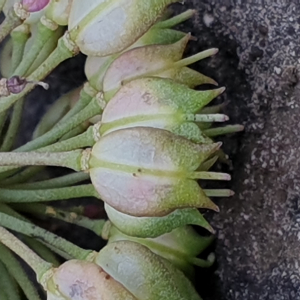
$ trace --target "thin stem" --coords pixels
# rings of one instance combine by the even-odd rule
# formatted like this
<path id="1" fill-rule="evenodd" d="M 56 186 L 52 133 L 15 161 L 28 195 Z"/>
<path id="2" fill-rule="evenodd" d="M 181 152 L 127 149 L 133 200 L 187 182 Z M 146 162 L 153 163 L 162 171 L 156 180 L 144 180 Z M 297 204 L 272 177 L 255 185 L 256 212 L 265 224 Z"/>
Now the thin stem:
<path id="1" fill-rule="evenodd" d="M 47 206 L 43 204 L 36 204 L 34 205 L 30 204 L 26 204 L 13 204 L 12 207 L 18 211 L 20 211 L 33 214 L 37 216 L 41 216 L 43 215 L 62 220 L 62 221 L 80 226 L 88 229 L 95 232 L 97 235 L 101 236 L 102 230 L 106 221 L 107 220 L 93 220 L 83 216 L 77 214 L 73 212 L 67 212 L 69 211 L 59 209 L 52 206 Z"/>
<path id="2" fill-rule="evenodd" d="M 199 169 L 202 171 L 207 171 L 215 164 L 218 159 L 218 156 L 215 156 L 202 163 Z"/>
<path id="3" fill-rule="evenodd" d="M 43 166 L 34 166 L 32 167 L 28 167 L 24 170 L 18 173 L 11 177 L 7 178 L 6 177 L 13 175 L 18 169 L 15 169 L 11 171 L 2 173 L 0 175 L 1 182 L 1 186 L 4 185 L 12 185 L 17 183 L 21 183 L 25 182 L 44 169 L 46 168 Z M 6 174 L 10 173 L 9 174 L 9 175 Z M 6 178 L 7 179 L 2 179 L 5 178 Z"/>
<path id="4" fill-rule="evenodd" d="M 95 140 L 93 134 L 93 126 L 90 126 L 87 131 L 81 134 L 69 139 L 61 141 L 51 145 L 41 148 L 36 151 L 41 152 L 61 152 L 74 150 L 83 148 L 87 147 L 91 147 L 95 144 Z"/>
<path id="5" fill-rule="evenodd" d="M 9 203 L 22 203 L 43 202 L 54 201 L 65 200 L 84 197 L 93 197 L 100 198 L 92 184 L 83 185 L 67 187 L 50 189 L 32 190 L 22 190 L 4 189 L 0 188 L 0 196 L 1 194 L 0 202 Z"/>
<path id="6" fill-rule="evenodd" d="M 217 136 L 222 135 L 239 132 L 244 130 L 244 126 L 240 125 L 226 125 L 228 126 L 220 127 L 219 127 L 207 129 L 203 131 L 205 135 L 206 135 L 209 137 L 213 137 Z"/>
<path id="7" fill-rule="evenodd" d="M 208 197 L 230 197 L 234 195 L 234 192 L 232 190 L 226 189 L 205 189 L 203 190 Z"/>
<path id="8" fill-rule="evenodd" d="M 54 128 L 43 135 L 14 150 L 18 152 L 31 151 L 53 143 L 65 134 L 85 121 L 98 114 L 101 113 L 102 110 L 99 105 L 98 99 L 94 98 L 81 112 L 75 115 L 64 122 L 54 127 Z"/>
<path id="9" fill-rule="evenodd" d="M 14 185 L 10 185 L 9 188 L 14 189 L 36 190 L 37 189 L 47 189 L 63 187 L 70 186 L 89 179 L 90 177 L 88 173 L 80 172 L 77 172 L 63 176 L 57 177 L 50 179 L 42 181 L 27 183 L 18 184 Z"/>
<path id="10" fill-rule="evenodd" d="M 92 100 L 93 98 L 96 94 L 96 92 L 95 91 L 93 96 L 89 95 L 92 93 L 90 91 L 86 91 L 86 89 L 90 89 L 90 87 L 86 87 L 86 84 L 82 89 L 80 93 L 80 97 L 79 99 L 70 111 L 61 119 L 57 125 L 57 126 L 63 123 L 67 120 L 83 110 Z"/>
<path id="11" fill-rule="evenodd" d="M 62 141 L 70 139 L 79 135 L 85 132 L 90 125 L 92 125 L 88 122 L 90 121 L 86 121 L 73 129 L 67 133 L 62 136 L 59 140 L 60 141 Z"/>
<path id="12" fill-rule="evenodd" d="M 19 153 L 7 152 L 0 153 L 0 166 L 23 166 L 34 165 L 41 166 L 39 165 L 53 166 L 57 166 L 70 168 L 76 171 L 81 171 L 81 162 L 80 164 L 82 154 L 82 150 L 73 150 L 75 151 L 64 152 L 48 153 L 50 152 L 45 153 L 37 152 L 23 152 Z"/>
<path id="13" fill-rule="evenodd" d="M 200 171 L 198 172 L 193 172 L 189 177 L 189 178 L 194 179 L 211 180 L 225 180 L 227 181 L 231 180 L 231 176 L 228 174 L 227 173 L 213 172 Z"/>
<path id="14" fill-rule="evenodd" d="M 62 62 L 67 59 L 75 55 L 79 52 L 78 48 L 74 45 L 71 44 L 70 40 L 68 40 L 68 34 L 66 34 L 61 38 L 59 39 L 57 48 L 55 49 L 42 65 L 31 74 L 27 79 L 29 81 L 33 81 L 33 82 L 42 80 L 45 77 Z M 35 87 L 35 83 L 31 84 L 28 84 L 23 91 L 18 94 L 14 94 L 7 97 L 2 97 L 0 103 L 0 113 L 6 110 L 14 104 L 17 100 L 21 98 L 27 94 Z M 73 48 L 70 47 L 73 46 Z"/>
<path id="15" fill-rule="evenodd" d="M 2 42 L 5 38 L 6 36 L 10 34 L 10 32 L 18 26 L 22 24 L 22 21 L 16 14 L 13 7 L 11 7 L 9 11 L 4 20 L 0 26 L 0 42 Z"/>
<path id="16" fill-rule="evenodd" d="M 69 254 L 71 257 L 84 260 L 92 251 L 90 250 L 85 250 L 62 238 L 44 229 L 29 223 L 17 219 L 4 214 L 0 212 L 0 224 L 7 228 L 35 238 L 41 241 L 51 245 L 56 248 L 64 252 Z M 0 237 L 1 240 L 1 234 Z"/>
<path id="17" fill-rule="evenodd" d="M 0 151 L 3 152 L 10 151 L 12 148 L 18 131 L 20 127 L 21 119 L 23 110 L 24 102 L 24 98 L 23 98 L 18 101 L 18 102 L 14 104 L 13 110 L 8 129 L 5 135 L 3 143 L 0 148 Z"/>
<path id="18" fill-rule="evenodd" d="M 195 15 L 196 10 L 195 10 L 190 9 L 180 14 L 166 20 L 159 22 L 158 23 L 154 25 L 154 27 L 163 28 L 170 28 L 175 26 L 189 19 L 194 15 Z"/>
<path id="19" fill-rule="evenodd" d="M 55 31 L 58 27 L 57 26 L 53 26 L 52 22 L 48 20 L 44 17 L 42 17 L 38 23 L 37 26 L 37 32 L 35 36 L 34 35 L 34 40 L 32 46 L 31 46 L 29 51 L 26 52 L 21 62 L 18 66 L 14 73 L 14 75 L 24 76 L 41 51 L 47 41 L 54 35 Z"/>
<path id="20" fill-rule="evenodd" d="M 8 270 L 9 268 L 10 273 L 15 279 L 23 291 L 26 297 L 31 300 L 40 300 L 40 298 L 33 283 L 28 277 L 24 270 L 21 266 L 19 262 L 9 249 L 7 247 L 0 243 L 0 254 L 1 252 L 0 258 L 6 267 Z"/>
<path id="21" fill-rule="evenodd" d="M 19 292 L 19 288 L 16 282 L 12 276 L 9 273 L 7 269 L 4 264 L 0 261 L 0 272 L 1 276 L 0 285 L 0 291 L 4 292 L 6 296 L 7 295 L 8 295 L 7 298 L 2 298 L 2 296 L 0 293 L 0 299 L 17 300 L 21 300 L 21 296 Z"/>
<path id="22" fill-rule="evenodd" d="M 194 115 L 187 115 L 186 118 L 188 121 L 201 122 L 224 122 L 229 120 L 229 118 L 227 115 L 221 114 L 198 114 Z"/>
<path id="23" fill-rule="evenodd" d="M 24 260 L 34 271 L 37 275 L 38 279 L 39 278 L 48 270 L 52 267 L 52 265 L 41 258 L 35 253 L 26 245 L 17 238 L 7 230 L 3 227 L 0 226 L 0 241 Z M 11 218 L 13 217 L 8 217 Z"/>

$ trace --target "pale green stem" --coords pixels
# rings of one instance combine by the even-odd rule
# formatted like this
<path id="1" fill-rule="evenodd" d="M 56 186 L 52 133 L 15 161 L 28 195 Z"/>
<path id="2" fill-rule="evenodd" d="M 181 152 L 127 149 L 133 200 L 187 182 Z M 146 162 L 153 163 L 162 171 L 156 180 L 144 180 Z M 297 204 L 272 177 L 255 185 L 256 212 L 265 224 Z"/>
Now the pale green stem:
<path id="1" fill-rule="evenodd" d="M 0 0 L 0 12 L 1 12 L 7 0 Z"/>
<path id="2" fill-rule="evenodd" d="M 41 20 L 40 20 L 37 25 L 37 33 L 35 37 L 32 45 L 30 48 L 30 50 L 25 53 L 21 62 L 15 70 L 13 75 L 24 76 L 35 60 L 40 53 L 45 44 L 55 33 L 55 32 L 57 28 L 56 26 L 54 30 L 43 24 L 46 23 Z"/>
<path id="3" fill-rule="evenodd" d="M 78 53 L 78 49 L 73 44 L 74 48 L 70 48 L 70 42 L 66 35 L 59 39 L 57 48 L 55 49 L 42 65 L 31 74 L 27 79 L 29 81 L 40 81 L 45 77 L 56 67 L 62 62 L 69 58 L 70 58 Z M 10 107 L 19 99 L 26 95 L 34 88 L 36 84 L 32 83 L 27 85 L 22 92 L 18 94 L 14 94 L 7 97 L 2 97 L 0 103 L 0 113 L 6 110 Z"/>
<path id="4" fill-rule="evenodd" d="M 227 116 L 223 114 L 200 114 L 192 115 L 194 114 L 190 114 L 185 116 L 187 121 L 201 122 L 224 122 L 229 120 L 228 116 Z"/>
<path id="5" fill-rule="evenodd" d="M 86 92 L 84 87 L 83 87 L 80 93 L 80 97 L 79 99 L 70 111 L 60 120 L 56 126 L 57 126 L 64 123 L 67 120 L 83 110 L 92 100 L 94 98 Z"/>
<path id="6" fill-rule="evenodd" d="M 6 189 L 0 188 L 0 196 L 1 194 L 0 202 L 9 203 L 23 203 L 44 202 L 65 200 L 86 197 L 94 197 L 99 198 L 99 196 L 92 184 L 88 184 L 82 185 L 68 187 L 48 189 L 34 190 L 20 190 Z"/>
<path id="7" fill-rule="evenodd" d="M 9 126 L 6 133 L 4 138 L 3 143 L 0 148 L 1 153 L 2 152 L 6 152 L 11 150 L 15 141 L 16 136 L 20 127 L 24 103 L 24 98 L 21 98 L 18 102 L 14 104 L 12 115 L 10 121 Z"/>
<path id="8" fill-rule="evenodd" d="M 10 249 L 19 256 L 33 269 L 39 279 L 47 270 L 49 270 L 52 266 L 53 265 L 45 261 L 41 258 L 35 253 L 26 245 L 22 242 L 16 237 L 3 227 L 0 226 L 0 240 L 4 245 Z M 7 216 L 11 219 L 12 217 Z M 19 221 L 22 222 L 24 221 Z"/>
<path id="9" fill-rule="evenodd" d="M 18 211 L 29 213 L 38 216 L 48 216 L 54 218 L 59 219 L 65 222 L 77 225 L 88 229 L 94 232 L 98 235 L 101 236 L 104 225 L 107 220 L 93 220 L 75 213 L 62 210 L 52 206 L 48 206 L 41 204 L 35 203 L 34 205 L 28 204 L 22 203 L 24 204 L 12 204 L 12 207 Z"/>
<path id="10" fill-rule="evenodd" d="M 15 150 L 17 152 L 31 151 L 45 146 L 50 144 L 56 141 L 65 134 L 85 121 L 98 114 L 101 113 L 102 110 L 99 105 L 98 99 L 94 98 L 81 112 L 73 116 L 64 122 L 54 127 L 54 128 L 43 135 L 31 141 Z"/>
<path id="11" fill-rule="evenodd" d="M 12 185 L 9 186 L 10 189 L 23 189 L 27 190 L 46 189 L 64 187 L 70 186 L 89 179 L 90 177 L 88 173 L 81 172 L 78 172 L 70 174 L 63 176 L 57 177 L 50 179 L 42 181 L 27 183 L 18 184 Z"/>
<path id="12" fill-rule="evenodd" d="M 22 20 L 15 14 L 13 7 L 9 10 L 9 11 L 4 20 L 0 26 L 0 42 L 2 42 L 5 38 L 6 36 L 10 34 L 10 32 L 18 26 L 22 24 Z"/>
<path id="13" fill-rule="evenodd" d="M 0 271 L 1 277 L 0 284 L 0 299 L 3 300 L 21 300 L 21 296 L 19 292 L 19 288 L 16 282 L 13 277 L 12 278 L 4 264 L 0 261 Z M 2 291 L 5 294 L 6 298 L 1 294 Z"/>
<path id="14" fill-rule="evenodd" d="M 91 124 L 87 121 L 86 121 L 73 129 L 67 133 L 62 136 L 59 140 L 60 141 L 62 141 L 70 139 L 79 135 L 85 132 L 87 129 Z"/>
<path id="15" fill-rule="evenodd" d="M 95 144 L 95 140 L 93 134 L 93 126 L 90 126 L 87 131 L 81 134 L 69 139 L 61 141 L 56 143 L 36 150 L 38 152 L 60 152 L 69 151 L 92 146 Z"/>
<path id="16" fill-rule="evenodd" d="M 165 28 L 171 28 L 189 19 L 193 16 L 194 16 L 196 11 L 191 9 L 190 9 L 186 11 L 169 19 L 159 22 L 152 27 Z"/>
<path id="17" fill-rule="evenodd" d="M 33 152 L 23 152 L 19 153 L 9 152 L 4 152 L 0 153 L 0 166 L 24 166 L 33 165 L 42 166 L 40 165 L 65 167 L 70 168 L 76 171 L 81 171 L 81 164 L 82 150 L 76 150 L 68 152 L 47 153 Z"/>
<path id="18" fill-rule="evenodd" d="M 13 175 L 18 169 L 14 169 L 13 171 L 8 171 L 1 174 L 0 178 L 2 178 L 2 180 L 0 182 L 1 185 L 11 185 L 25 182 L 41 171 L 46 168 L 43 166 L 32 166 L 34 167 L 29 167 L 22 171 L 18 173 L 11 177 L 7 178 L 3 180 L 3 178 Z"/>
<path id="19" fill-rule="evenodd" d="M 14 72 L 22 60 L 26 43 L 28 40 L 30 36 L 30 30 L 29 25 L 25 24 L 23 24 L 20 29 L 15 29 L 17 30 L 12 31 L 11 35 L 12 45 L 12 49 L 11 68 L 12 72 Z"/>
<path id="20" fill-rule="evenodd" d="M 227 181 L 231 180 L 231 176 L 230 175 L 226 173 L 215 172 L 197 171 L 199 172 L 194 172 L 189 175 L 188 177 L 191 179 L 195 179 L 210 180 L 227 180 Z"/>
<path id="21" fill-rule="evenodd" d="M 55 49 L 57 45 L 58 39 L 62 36 L 64 32 L 64 28 L 60 26 L 59 26 L 57 30 L 54 31 L 54 32 L 46 42 L 27 71 L 25 75 L 28 76 L 36 70 L 50 55 Z"/>
<path id="22" fill-rule="evenodd" d="M 32 249 L 40 256 L 45 260 L 51 263 L 56 266 L 60 265 L 58 261 L 52 252 L 44 245 L 42 243 L 38 241 L 23 235 L 22 240 Z M 5 213 L 5 214 L 18 219 L 22 221 L 29 222 L 30 224 L 30 221 L 18 213 L 9 206 L 4 203 L 0 203 L 0 212 Z"/>
<path id="23" fill-rule="evenodd" d="M 92 251 L 83 249 L 64 239 L 44 229 L 27 222 L 22 221 L 7 215 L 0 213 L 0 224 L 7 228 L 35 238 L 41 241 L 51 245 L 55 248 L 59 249 L 64 252 L 69 254 L 71 257 L 84 260 Z"/>
<path id="24" fill-rule="evenodd" d="M 226 189 L 205 189 L 203 190 L 208 197 L 229 197 L 234 195 L 234 192 L 232 190 Z"/>
<path id="25" fill-rule="evenodd" d="M 0 242 L 0 258 L 6 267 L 10 272 L 11 276 L 13 276 L 18 284 L 20 286 L 24 293 L 27 298 L 31 300 L 40 300 L 40 298 L 35 287 L 33 283 L 28 277 L 24 270 L 21 266 L 19 262 L 9 249 Z"/>
<path id="26" fill-rule="evenodd" d="M 228 126 L 221 127 L 211 128 L 203 131 L 205 135 L 206 135 L 209 137 L 213 137 L 217 136 L 222 135 L 239 132 L 244 130 L 244 126 L 240 125 L 226 125 Z"/>

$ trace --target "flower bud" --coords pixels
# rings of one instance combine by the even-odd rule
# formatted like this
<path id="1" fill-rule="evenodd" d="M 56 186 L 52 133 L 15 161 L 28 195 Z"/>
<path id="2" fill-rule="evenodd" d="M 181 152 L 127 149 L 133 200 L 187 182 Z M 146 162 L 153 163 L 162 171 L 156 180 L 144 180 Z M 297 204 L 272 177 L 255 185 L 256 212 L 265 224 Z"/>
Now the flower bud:
<path id="1" fill-rule="evenodd" d="M 213 90 L 201 91 L 192 90 L 185 85 L 179 84 L 169 79 L 157 78 L 141 78 L 130 82 L 123 86 L 117 93 L 108 103 L 103 112 L 100 130 L 101 136 L 119 129 L 139 126 L 161 128 L 183 136 L 197 143 L 212 143 L 212 140 L 205 136 L 194 122 L 209 122 L 216 121 L 220 122 L 227 121 L 228 117 L 222 114 L 211 114 L 207 115 L 203 114 L 197 115 L 196 112 L 200 110 L 205 106 L 213 99 L 224 91 L 224 88 L 217 89 Z"/>
<path id="2" fill-rule="evenodd" d="M 76 43 L 84 54 L 95 56 L 105 56 L 120 52 L 127 48 L 135 42 L 155 23 L 162 14 L 167 6 L 172 3 L 178 2 L 178 0 L 120 0 L 116 1 L 106 0 L 94 0 L 88 5 L 83 5 L 81 0 L 73 0 L 69 20 L 69 29 L 71 37 Z"/>
<path id="3" fill-rule="evenodd" d="M 59 268 L 55 269 L 52 276 L 44 285 L 44 287 L 47 292 L 47 300 L 104 300 L 136 300 L 136 298 L 122 286 L 122 284 L 115 280 L 100 267 L 94 263 L 77 260 L 70 260 L 61 265 Z"/>
<path id="4" fill-rule="evenodd" d="M 139 243 L 145 246 L 158 255 L 165 258 L 187 275 L 191 276 L 194 273 L 193 264 L 202 267 L 210 267 L 214 261 L 214 256 L 210 254 L 208 260 L 197 258 L 209 245 L 213 241 L 213 237 L 203 237 L 197 234 L 195 230 L 190 226 L 180 227 L 175 229 L 171 232 L 167 233 L 155 238 L 138 238 L 126 235 L 121 232 L 113 226 L 111 226 L 108 241 L 109 243 L 118 241 L 127 240 Z"/>
<path id="5" fill-rule="evenodd" d="M 110 243 L 102 249 L 95 259 L 95 263 L 97 264 L 108 274 L 115 280 L 119 282 L 138 300 L 181 300 L 185 299 L 194 300 L 201 300 L 189 280 L 185 277 L 183 273 L 174 266 L 168 261 L 157 255 L 143 245 L 129 241 L 119 241 Z"/>
<path id="6" fill-rule="evenodd" d="M 50 1 L 51 0 L 22 0 L 21 2 L 23 6 L 23 8 L 27 10 L 29 12 L 36 12 L 40 11 L 46 7 Z"/>
<path id="7" fill-rule="evenodd" d="M 74 0 L 54 0 L 56 1 L 51 1 L 45 12 L 46 17 L 52 20 L 59 25 L 64 26 L 68 25 L 68 20 L 71 8 L 72 2 Z"/>
<path id="8" fill-rule="evenodd" d="M 112 207 L 105 203 L 105 210 L 111 223 L 120 231 L 125 234 L 129 236 L 144 238 L 154 238 L 169 232 L 179 227 L 182 227 L 186 225 L 197 225 L 202 227 L 213 233 L 214 233 L 214 230 L 204 218 L 197 208 L 192 208 L 178 209 L 165 216 L 157 217 L 136 217 L 125 214 L 116 210 Z"/>
<path id="9" fill-rule="evenodd" d="M 119 211 L 134 216 L 160 216 L 168 214 L 178 208 L 192 207 L 218 209 L 206 195 L 204 191 L 200 188 L 195 179 L 199 179 L 203 174 L 195 171 L 200 165 L 204 161 L 220 147 L 220 143 L 203 145 L 195 144 L 184 138 L 164 130 L 144 127 L 135 127 L 112 132 L 102 137 L 93 147 L 89 163 L 90 167 L 90 176 L 94 186 L 102 200 Z M 224 178 L 229 179 L 227 174 Z"/>
<path id="10" fill-rule="evenodd" d="M 105 99 L 108 101 L 113 97 L 123 84 L 136 78 L 145 77 L 158 77 L 169 78 L 192 87 L 208 81 L 207 77 L 188 68 L 186 66 L 199 60 L 214 55 L 217 51 L 217 49 L 210 49 L 199 53 L 191 57 L 184 59 L 182 59 L 183 54 L 191 35 L 187 35 L 176 43 L 168 45 L 151 45 L 132 49 L 124 53 L 115 60 L 109 67 L 103 79 L 103 88 Z"/>

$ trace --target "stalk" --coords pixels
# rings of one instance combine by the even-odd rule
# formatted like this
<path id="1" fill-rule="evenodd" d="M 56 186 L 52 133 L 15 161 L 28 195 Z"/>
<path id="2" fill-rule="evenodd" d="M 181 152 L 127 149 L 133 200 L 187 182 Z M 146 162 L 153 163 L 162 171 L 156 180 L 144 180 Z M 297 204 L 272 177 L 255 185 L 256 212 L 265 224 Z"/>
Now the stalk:
<path id="1" fill-rule="evenodd" d="M 36 239 L 51 245 L 55 248 L 59 249 L 64 252 L 69 254 L 71 257 L 84 260 L 92 251 L 90 250 L 85 250 L 62 238 L 44 229 L 34 225 L 17 219 L 4 214 L 0 212 L 0 224 L 7 228 L 26 235 L 36 238 Z M 2 237 L 0 234 L 0 240 Z"/>

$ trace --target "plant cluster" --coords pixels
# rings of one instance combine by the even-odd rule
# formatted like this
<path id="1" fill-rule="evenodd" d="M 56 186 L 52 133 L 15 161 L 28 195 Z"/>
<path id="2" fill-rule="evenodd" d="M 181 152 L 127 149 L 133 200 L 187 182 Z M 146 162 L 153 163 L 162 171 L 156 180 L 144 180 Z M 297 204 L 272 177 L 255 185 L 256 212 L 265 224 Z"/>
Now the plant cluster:
<path id="1" fill-rule="evenodd" d="M 198 225 L 213 234 L 213 230 L 198 209 L 219 210 L 209 197 L 229 197 L 234 193 L 227 189 L 203 189 L 198 180 L 230 180 L 230 174 L 208 171 L 219 160 L 223 161 L 227 159 L 214 137 L 243 130 L 241 125 L 215 126 L 216 122 L 225 122 L 229 118 L 220 112 L 222 105 L 209 105 L 211 101 L 223 92 L 224 88 L 194 90 L 200 84 L 217 85 L 214 80 L 190 68 L 189 65 L 218 53 L 216 49 L 210 49 L 183 59 L 184 50 L 192 35 L 173 29 L 196 13 L 192 9 L 172 17 L 168 8 L 175 0 L 0 0 L 0 7 L 5 17 L 0 27 L 0 42 L 7 38 L 1 56 L 0 105 L 0 300 L 40 299 L 41 296 L 20 265 L 19 256 L 33 269 L 49 300 L 128 300 L 132 299 L 167 300 L 200 299 L 192 284 L 193 266 L 210 267 L 214 261 L 213 253 L 203 260 L 197 256 L 212 242 L 212 236 L 200 236 L 191 225 Z M 85 84 L 58 99 L 43 117 L 33 133 L 32 140 L 14 149 L 15 139 L 19 130 L 25 96 L 38 84 L 47 89 L 44 78 L 62 62 L 80 53 L 86 54 L 85 72 L 87 79 Z M 35 224 L 35 220 L 47 216 L 90 229 L 107 241 L 107 245 L 98 252 L 84 249 Z M 76 207 L 72 205 L 72 198 L 94 197 L 104 202 L 107 219 L 92 219 L 87 214 L 84 206 Z M 65 167 L 71 170 L 65 175 L 41 180 L 47 166 Z M 54 201 L 69 200 L 70 205 L 61 207 Z"/>

